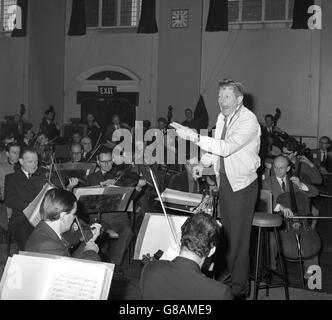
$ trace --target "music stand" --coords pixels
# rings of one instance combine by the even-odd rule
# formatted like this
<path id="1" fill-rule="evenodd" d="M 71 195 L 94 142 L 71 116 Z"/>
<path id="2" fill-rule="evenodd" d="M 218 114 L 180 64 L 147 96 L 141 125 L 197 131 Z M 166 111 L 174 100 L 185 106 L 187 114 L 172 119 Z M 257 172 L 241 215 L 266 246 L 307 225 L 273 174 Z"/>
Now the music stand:
<path id="1" fill-rule="evenodd" d="M 74 191 L 75 196 L 77 197 L 78 203 L 78 213 L 82 218 L 87 215 L 98 214 L 101 221 L 101 215 L 104 214 L 114 212 L 127 212 L 130 201 L 135 189 L 134 187 L 89 187 L 87 188 L 76 188 Z"/>

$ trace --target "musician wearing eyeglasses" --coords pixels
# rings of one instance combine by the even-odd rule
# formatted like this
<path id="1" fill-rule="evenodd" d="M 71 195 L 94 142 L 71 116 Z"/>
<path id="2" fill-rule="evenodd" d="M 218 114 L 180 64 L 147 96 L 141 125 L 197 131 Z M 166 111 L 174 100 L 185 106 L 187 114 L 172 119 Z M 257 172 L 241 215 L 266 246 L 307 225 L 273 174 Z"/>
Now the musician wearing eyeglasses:
<path id="1" fill-rule="evenodd" d="M 111 262 L 117 265 L 121 265 L 125 253 L 133 236 L 133 232 L 128 218 L 126 214 L 122 212 L 114 212 L 102 215 L 102 223 L 104 228 L 109 234 L 111 238 L 116 238 L 118 239 L 109 241 L 108 256 Z M 120 173 L 117 169 L 113 167 L 112 152 L 108 149 L 101 149 L 97 156 L 97 163 L 100 170 L 87 176 L 87 184 L 93 186 L 97 185 L 102 186 L 114 185 Z"/>
<path id="2" fill-rule="evenodd" d="M 202 177 L 203 168 L 213 165 L 215 173 L 219 180 L 220 192 L 220 204 L 221 220 L 228 244 L 228 251 L 226 255 L 230 282 L 233 294 L 236 299 L 245 299 L 249 292 L 249 247 L 252 223 L 258 190 L 257 175 L 256 171 L 260 165 L 259 153 L 261 132 L 259 123 L 255 115 L 243 105 L 243 87 L 240 83 L 230 80 L 223 80 L 218 87 L 218 103 L 221 111 L 217 119 L 216 128 L 214 137 L 202 136 L 193 130 L 176 123 L 171 124 L 175 129 L 180 138 L 189 140 L 197 144 L 200 148 L 208 153 L 204 154 L 194 171 L 196 177 Z"/>
<path id="3" fill-rule="evenodd" d="M 101 225 L 96 223 L 91 225 L 90 234 L 86 233 L 86 237 L 89 237 L 86 242 L 82 242 L 76 250 L 71 254 L 69 250 L 69 245 L 65 239 L 63 239 L 63 235 L 70 230 L 73 224 L 77 207 L 76 198 L 74 194 L 66 190 L 60 189 L 50 189 L 45 195 L 40 207 L 41 220 L 36 227 L 29 238 L 25 247 L 26 251 L 63 256 L 72 257 L 96 261 L 100 261 L 100 258 L 98 254 L 99 250 L 98 245 L 94 242 L 100 234 Z"/>

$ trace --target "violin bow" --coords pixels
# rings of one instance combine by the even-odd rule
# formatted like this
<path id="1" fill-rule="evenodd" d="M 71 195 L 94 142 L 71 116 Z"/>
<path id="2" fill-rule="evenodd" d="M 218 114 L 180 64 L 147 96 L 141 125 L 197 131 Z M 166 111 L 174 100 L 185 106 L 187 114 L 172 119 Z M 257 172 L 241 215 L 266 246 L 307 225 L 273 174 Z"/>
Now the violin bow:
<path id="1" fill-rule="evenodd" d="M 60 173 L 57 168 L 55 160 L 53 154 L 52 157 L 54 165 L 54 168 L 56 173 L 58 177 L 60 182 L 63 189 L 66 189 L 64 184 L 63 179 Z"/>
<path id="2" fill-rule="evenodd" d="M 78 226 L 79 229 L 82 236 L 84 242 L 87 243 L 87 240 L 82 228 L 77 216 L 75 216 L 75 221 Z"/>
<path id="3" fill-rule="evenodd" d="M 158 195 L 159 200 L 161 204 L 163 212 L 168 222 L 168 224 L 170 228 L 172 234 L 176 244 L 177 244 L 180 246 L 179 240 L 178 242 L 175 231 L 171 222 L 166 212 L 166 210 L 157 184 L 156 181 L 154 174 L 151 168 L 149 166 L 148 170 L 149 169 L 150 174 L 153 181 L 154 186 Z"/>
<path id="4" fill-rule="evenodd" d="M 87 161 L 87 162 L 91 161 L 91 160 L 100 147 L 102 145 L 100 144 L 99 144 L 102 134 L 103 133 L 100 133 L 98 138 L 96 142 L 96 146 L 94 150 Z"/>

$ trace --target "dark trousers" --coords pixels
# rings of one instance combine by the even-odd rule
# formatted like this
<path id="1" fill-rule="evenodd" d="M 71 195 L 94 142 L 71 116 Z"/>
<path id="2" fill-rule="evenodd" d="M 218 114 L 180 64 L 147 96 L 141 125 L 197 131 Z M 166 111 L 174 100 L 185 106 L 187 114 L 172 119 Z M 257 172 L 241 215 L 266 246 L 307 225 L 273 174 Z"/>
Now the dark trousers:
<path id="1" fill-rule="evenodd" d="M 33 232 L 34 228 L 29 222 L 22 212 L 22 215 L 18 216 L 12 216 L 9 222 L 9 230 L 12 235 L 17 242 L 17 244 L 19 248 L 19 250 L 24 251 L 26 242 L 31 234 Z"/>
<path id="2" fill-rule="evenodd" d="M 220 181 L 220 202 L 221 221 L 223 230 L 228 246 L 226 250 L 226 258 L 229 271 L 231 275 L 232 293 L 235 296 L 239 296 L 247 293 L 249 284 L 248 282 L 249 276 L 249 252 L 250 238 L 255 205 L 257 199 L 258 189 L 257 179 L 244 189 L 234 192 L 233 191 L 225 174 L 221 174 Z"/>
<path id="3" fill-rule="evenodd" d="M 133 237 L 133 232 L 126 212 L 112 212 L 110 213 L 103 213 L 101 217 L 101 223 L 106 231 L 108 228 L 113 230 L 119 234 L 119 239 L 111 239 L 109 243 L 108 252 L 110 261 L 118 266 L 122 263 L 125 253 L 128 248 L 129 244 Z M 95 217 L 94 215 L 90 215 L 91 219 Z"/>

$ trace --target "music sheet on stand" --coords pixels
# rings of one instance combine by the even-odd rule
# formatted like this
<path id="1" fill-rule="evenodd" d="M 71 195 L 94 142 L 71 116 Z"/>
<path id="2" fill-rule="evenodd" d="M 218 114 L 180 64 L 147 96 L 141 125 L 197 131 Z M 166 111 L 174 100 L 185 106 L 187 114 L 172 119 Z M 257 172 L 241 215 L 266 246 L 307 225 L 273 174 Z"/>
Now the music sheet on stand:
<path id="1" fill-rule="evenodd" d="M 46 297 L 47 300 L 99 300 L 105 276 L 105 269 L 101 266 L 91 266 L 85 265 L 83 267 L 74 261 L 70 267 L 66 267 L 60 266 L 57 268 L 51 281 L 50 288 Z"/>

